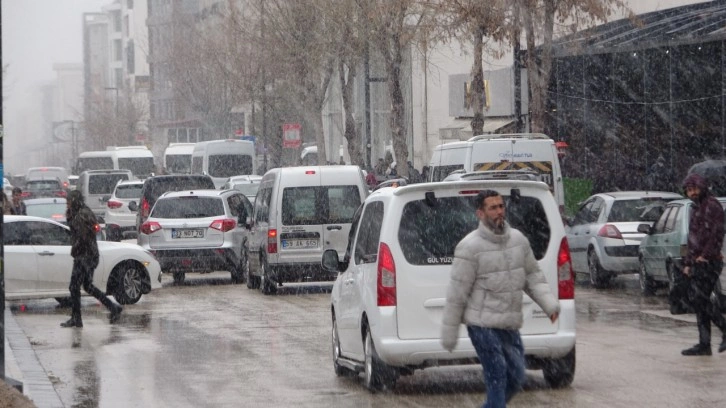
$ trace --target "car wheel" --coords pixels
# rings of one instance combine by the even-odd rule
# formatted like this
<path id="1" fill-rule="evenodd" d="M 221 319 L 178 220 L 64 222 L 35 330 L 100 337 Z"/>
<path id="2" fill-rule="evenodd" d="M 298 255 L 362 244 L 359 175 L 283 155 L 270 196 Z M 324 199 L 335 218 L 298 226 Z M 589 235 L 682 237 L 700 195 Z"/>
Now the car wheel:
<path id="1" fill-rule="evenodd" d="M 610 281 L 610 275 L 601 266 L 595 250 L 591 249 L 588 253 L 588 268 L 590 276 L 590 281 L 593 287 L 600 288 L 604 287 L 608 285 Z"/>
<path id="2" fill-rule="evenodd" d="M 576 362 L 576 357 L 575 346 L 565 357 L 557 359 L 550 359 L 545 361 L 543 367 L 543 374 L 546 381 L 552 388 L 561 388 L 569 386 L 572 382 L 574 378 Z"/>
<path id="3" fill-rule="evenodd" d="M 185 274 L 184 272 L 180 272 L 176 271 L 174 272 L 173 273 L 173 278 L 174 284 L 178 285 L 182 285 L 184 283 L 185 279 Z"/>
<path id="4" fill-rule="evenodd" d="M 397 379 L 397 373 L 395 369 L 386 365 L 380 359 L 375 349 L 370 331 L 367 327 L 364 347 L 365 359 L 364 375 L 366 388 L 372 391 L 377 391 L 394 388 Z"/>
<path id="5" fill-rule="evenodd" d="M 249 257 L 248 260 L 246 272 L 247 276 L 246 277 L 246 282 L 248 289 L 258 289 L 260 286 L 260 277 L 258 276 L 254 276 L 251 271 L 251 269 L 249 265 Z"/>
<path id="6" fill-rule="evenodd" d="M 352 376 L 354 372 L 338 363 L 341 357 L 340 348 L 340 343 L 338 335 L 337 324 L 334 312 L 332 315 L 332 326 L 331 337 L 333 360 L 333 365 L 336 376 Z"/>
<path id="7" fill-rule="evenodd" d="M 59 306 L 64 307 L 71 307 L 72 305 L 72 301 L 70 297 L 56 297 L 55 299 L 59 304 Z"/>
<path id="8" fill-rule="evenodd" d="M 132 261 L 127 261 L 117 266 L 112 273 L 115 277 L 115 285 L 112 292 L 117 302 L 121 304 L 134 304 L 138 302 L 142 295 L 142 287 L 147 275 L 142 265 Z"/>
<path id="9" fill-rule="evenodd" d="M 648 275 L 646 267 L 644 262 L 642 258 L 639 261 L 639 281 L 642 294 L 648 296 L 654 295 L 656 290 L 656 284 L 652 277 Z"/>
<path id="10" fill-rule="evenodd" d="M 242 258 L 238 265 L 232 264 L 230 274 L 231 272 L 231 277 L 232 283 L 238 284 L 243 283 L 248 273 L 249 267 L 249 263 L 247 255 L 243 248 L 241 251 Z"/>
<path id="11" fill-rule="evenodd" d="M 262 262 L 261 265 L 260 288 L 263 294 L 267 295 L 271 295 L 277 293 L 277 288 L 274 282 L 270 281 L 268 274 L 268 267 L 266 262 Z"/>

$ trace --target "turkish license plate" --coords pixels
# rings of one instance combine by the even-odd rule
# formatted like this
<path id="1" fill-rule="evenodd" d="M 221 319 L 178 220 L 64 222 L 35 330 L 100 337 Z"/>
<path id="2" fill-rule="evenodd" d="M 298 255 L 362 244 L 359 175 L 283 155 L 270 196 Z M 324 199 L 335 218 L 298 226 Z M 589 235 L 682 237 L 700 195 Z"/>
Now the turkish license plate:
<path id="1" fill-rule="evenodd" d="M 318 245 L 318 239 L 283 239 L 281 241 L 283 249 L 293 249 L 312 248 L 316 248 Z"/>
<path id="2" fill-rule="evenodd" d="M 172 229 L 171 233 L 171 237 L 174 239 L 195 238 L 204 238 L 204 229 L 198 228 L 196 229 Z"/>

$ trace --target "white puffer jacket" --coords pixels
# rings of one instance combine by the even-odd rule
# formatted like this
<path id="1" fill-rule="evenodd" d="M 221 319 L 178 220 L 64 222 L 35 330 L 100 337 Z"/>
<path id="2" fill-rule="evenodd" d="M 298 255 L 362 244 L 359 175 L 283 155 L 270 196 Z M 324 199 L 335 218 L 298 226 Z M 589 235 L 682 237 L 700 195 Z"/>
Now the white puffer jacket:
<path id="1" fill-rule="evenodd" d="M 448 350 L 452 350 L 457 342 L 460 323 L 490 328 L 515 330 L 521 328 L 523 321 L 522 310 L 523 290 L 550 316 L 559 310 L 559 303 L 550 290 L 544 275 L 540 269 L 527 239 L 520 231 L 513 229 L 506 222 L 504 233 L 497 235 L 480 221 L 479 227 L 460 241 L 455 250 L 455 256 L 451 269 L 451 279 L 448 287 L 442 322 L 441 343 Z"/>

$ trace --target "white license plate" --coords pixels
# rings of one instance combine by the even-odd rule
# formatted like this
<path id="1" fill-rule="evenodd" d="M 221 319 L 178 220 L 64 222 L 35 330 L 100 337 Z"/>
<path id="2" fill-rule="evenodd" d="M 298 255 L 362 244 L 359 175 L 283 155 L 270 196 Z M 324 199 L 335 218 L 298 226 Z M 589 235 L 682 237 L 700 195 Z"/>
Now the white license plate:
<path id="1" fill-rule="evenodd" d="M 284 249 L 310 248 L 316 248 L 318 245 L 318 240 L 314 239 L 283 239 L 281 241 L 283 250 Z"/>
<path id="2" fill-rule="evenodd" d="M 204 238 L 204 229 L 172 229 L 171 236 L 173 239 L 194 238 Z"/>

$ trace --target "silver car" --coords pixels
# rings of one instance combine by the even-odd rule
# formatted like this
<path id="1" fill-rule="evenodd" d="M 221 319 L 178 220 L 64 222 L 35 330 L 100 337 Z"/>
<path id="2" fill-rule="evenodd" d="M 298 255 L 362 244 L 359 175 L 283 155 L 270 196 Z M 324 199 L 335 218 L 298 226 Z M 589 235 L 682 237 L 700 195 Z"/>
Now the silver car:
<path id="1" fill-rule="evenodd" d="M 150 251 L 156 256 L 164 272 L 171 272 L 175 283 L 180 284 L 184 281 L 185 273 L 194 272 L 206 273 L 221 270 L 229 270 L 233 283 L 243 283 L 249 268 L 248 254 L 245 249 L 252 211 L 252 207 L 248 199 L 241 193 L 235 190 L 188 190 L 184 191 L 166 193 L 157 200 L 148 218 L 141 226 L 137 242 L 141 247 Z"/>
<path id="2" fill-rule="evenodd" d="M 574 218 L 568 221 L 566 231 L 572 257 L 573 268 L 576 272 L 589 273 L 592 286 L 603 287 L 609 285 L 612 279 L 619 274 L 639 273 L 638 248 L 645 234 L 638 231 L 638 225 L 644 223 L 652 225 L 659 218 L 669 201 L 684 198 L 677 193 L 650 191 L 622 191 L 596 194 L 582 203 Z"/>

